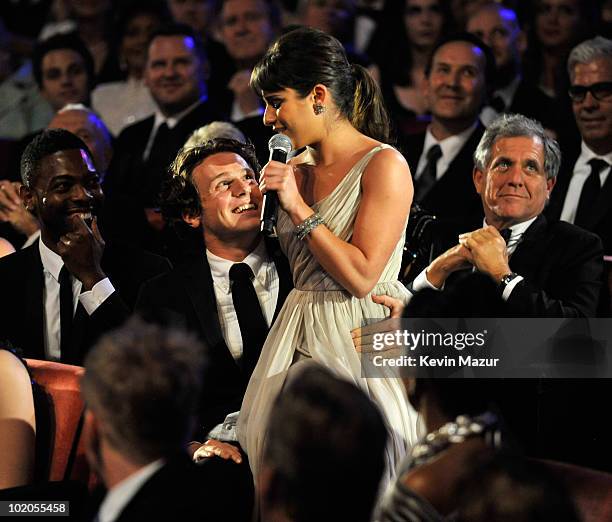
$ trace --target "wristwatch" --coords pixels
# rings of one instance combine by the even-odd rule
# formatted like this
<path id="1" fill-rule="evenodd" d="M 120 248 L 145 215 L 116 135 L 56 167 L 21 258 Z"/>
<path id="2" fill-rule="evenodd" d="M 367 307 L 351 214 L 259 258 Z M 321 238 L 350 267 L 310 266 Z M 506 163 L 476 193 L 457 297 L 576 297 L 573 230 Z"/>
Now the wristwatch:
<path id="1" fill-rule="evenodd" d="M 519 277 L 519 274 L 512 272 L 503 276 L 501 279 L 498 287 L 502 295 L 507 285 L 513 280 L 518 277 Z"/>

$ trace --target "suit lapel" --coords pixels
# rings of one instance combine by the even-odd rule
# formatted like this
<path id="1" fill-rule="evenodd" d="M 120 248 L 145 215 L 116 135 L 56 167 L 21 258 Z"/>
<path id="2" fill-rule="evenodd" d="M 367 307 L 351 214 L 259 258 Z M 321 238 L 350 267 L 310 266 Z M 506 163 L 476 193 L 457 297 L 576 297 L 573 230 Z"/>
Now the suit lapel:
<path id="1" fill-rule="evenodd" d="M 189 260 L 183 264 L 180 271 L 176 271 L 182 276 L 185 290 L 192 304 L 205 340 L 209 347 L 213 347 L 221 343 L 225 344 L 222 334 L 219 320 L 213 281 L 206 255 Z"/>
<path id="2" fill-rule="evenodd" d="M 25 250 L 26 256 L 24 264 L 26 268 L 23 272 L 29 275 L 24 278 L 24 287 L 25 301 L 27 304 L 27 313 L 28 321 L 24 326 L 28 340 L 26 349 L 29 357 L 41 359 L 45 358 L 44 347 L 44 304 L 43 300 L 44 290 L 44 280 L 43 267 L 39 250 L 38 241 L 37 241 Z"/>
<path id="3" fill-rule="evenodd" d="M 547 224 L 547 220 L 543 215 L 539 215 L 538 217 L 526 231 L 516 249 L 509 259 L 509 264 L 512 270 L 528 277 L 536 271 L 536 268 L 542 265 L 542 260 L 546 258 L 546 253 L 547 243 L 545 240 Z"/>

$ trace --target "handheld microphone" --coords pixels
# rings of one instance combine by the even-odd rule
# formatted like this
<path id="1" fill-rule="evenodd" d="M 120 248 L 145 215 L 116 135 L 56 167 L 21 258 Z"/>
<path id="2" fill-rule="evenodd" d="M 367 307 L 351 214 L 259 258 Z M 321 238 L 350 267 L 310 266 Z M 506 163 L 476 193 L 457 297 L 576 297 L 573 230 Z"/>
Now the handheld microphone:
<path id="1" fill-rule="evenodd" d="M 261 217 L 261 226 L 260 230 L 267 236 L 272 236 L 276 225 L 279 202 L 278 197 L 275 191 L 269 191 L 264 194 Z M 286 136 L 282 134 L 275 134 L 269 141 L 268 145 L 270 153 L 269 161 L 278 161 L 283 163 L 287 162 L 288 155 L 292 149 L 292 144 L 290 139 Z"/>

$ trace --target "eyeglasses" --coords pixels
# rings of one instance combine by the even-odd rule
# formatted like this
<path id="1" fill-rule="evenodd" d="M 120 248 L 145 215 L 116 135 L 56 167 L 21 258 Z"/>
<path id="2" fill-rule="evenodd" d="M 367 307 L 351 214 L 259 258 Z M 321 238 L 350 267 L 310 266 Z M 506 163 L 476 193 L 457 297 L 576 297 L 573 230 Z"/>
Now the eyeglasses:
<path id="1" fill-rule="evenodd" d="M 599 101 L 609 100 L 612 96 L 612 82 L 600 82 L 588 86 L 578 85 L 574 85 L 569 88 L 568 94 L 572 101 L 577 102 L 581 102 L 585 99 L 587 92 L 590 92 L 595 99 Z"/>

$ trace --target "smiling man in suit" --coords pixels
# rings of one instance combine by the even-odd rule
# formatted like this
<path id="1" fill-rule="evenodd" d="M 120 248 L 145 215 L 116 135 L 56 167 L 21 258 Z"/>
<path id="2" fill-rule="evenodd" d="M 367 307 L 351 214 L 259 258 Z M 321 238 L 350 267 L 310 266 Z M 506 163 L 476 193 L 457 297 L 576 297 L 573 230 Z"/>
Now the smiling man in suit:
<path id="1" fill-rule="evenodd" d="M 425 133 L 414 136 L 402 146 L 414 177 L 415 191 L 415 202 L 440 218 L 453 218 L 471 216 L 480 212 L 480 202 L 474 191 L 471 176 L 473 164 L 472 155 L 484 130 L 478 116 L 485 100 L 487 86 L 492 85 L 495 63 L 490 49 L 476 37 L 467 32 L 445 38 L 434 50 L 426 69 L 426 84 L 425 91 L 432 115 L 431 123 Z"/>
<path id="2" fill-rule="evenodd" d="M 166 176 L 167 170 L 177 153 L 194 130 L 213 121 L 222 119 L 207 98 L 206 78 L 208 73 L 207 59 L 202 43 L 188 26 L 177 24 L 163 27 L 154 34 L 148 48 L 144 78 L 157 107 L 155 114 L 124 129 L 117 140 L 114 162 L 104 185 L 119 212 L 132 211 L 131 221 L 139 225 L 133 229 L 132 239 L 140 242 L 141 246 L 156 252 L 163 252 L 167 242 L 162 233 L 165 225 L 158 211 L 159 204 L 158 197 Z"/>
<path id="3" fill-rule="evenodd" d="M 21 198 L 40 223 L 41 238 L 30 246 L 2 259 L 0 263 L 0 284 L 3 289 L 3 297 L 0 301 L 0 337 L 23 350 L 26 357 L 81 364 L 83 356 L 99 335 L 123 322 L 131 311 L 141 282 L 169 269 L 168 261 L 127 246 L 106 245 L 99 230 L 97 221 L 104 199 L 99 175 L 88 147 L 80 138 L 63 129 L 44 130 L 29 144 L 22 157 L 22 177 Z"/>
<path id="4" fill-rule="evenodd" d="M 148 319 L 180 326 L 196 332 L 208 348 L 211 376 L 204 385 L 200 424 L 209 428 L 223 422 L 226 415 L 238 411 L 251 373 L 256 363 L 269 328 L 281 307 L 292 285 L 289 267 L 276 242 L 263 238 L 259 230 L 262 197 L 257 181 L 259 166 L 252 147 L 229 139 L 216 139 L 198 147 L 183 149 L 173 165 L 173 181 L 162 207 L 168 219 L 185 223 L 203 233 L 205 245 L 190 258 L 167 274 L 149 281 L 142 289 L 137 308 Z"/>
<path id="5" fill-rule="evenodd" d="M 556 181 L 562 154 L 558 144 L 546 135 L 540 124 L 521 115 L 502 115 L 491 124 L 484 134 L 474 154 L 473 180 L 484 211 L 485 221 L 469 228 L 449 233 L 447 245 L 441 244 L 442 249 L 449 248 L 436 258 L 414 279 L 413 288 L 416 292 L 425 288 L 439 289 L 450 286 L 455 273 L 475 270 L 489 277 L 499 288 L 499 316 L 534 317 L 592 317 L 596 315 L 603 273 L 603 255 L 601 241 L 597 236 L 567 223 L 547 220 L 542 213 Z"/>
<path id="6" fill-rule="evenodd" d="M 612 255 L 612 177 L 610 173 L 612 162 L 612 40 L 597 37 L 581 43 L 573 49 L 568 60 L 568 70 L 571 80 L 570 95 L 574 114 L 581 136 L 581 143 L 568 148 L 567 158 L 563 163 L 558 184 L 547 212 L 553 218 L 557 218 L 578 225 L 599 235 L 603 242 L 605 254 Z"/>

